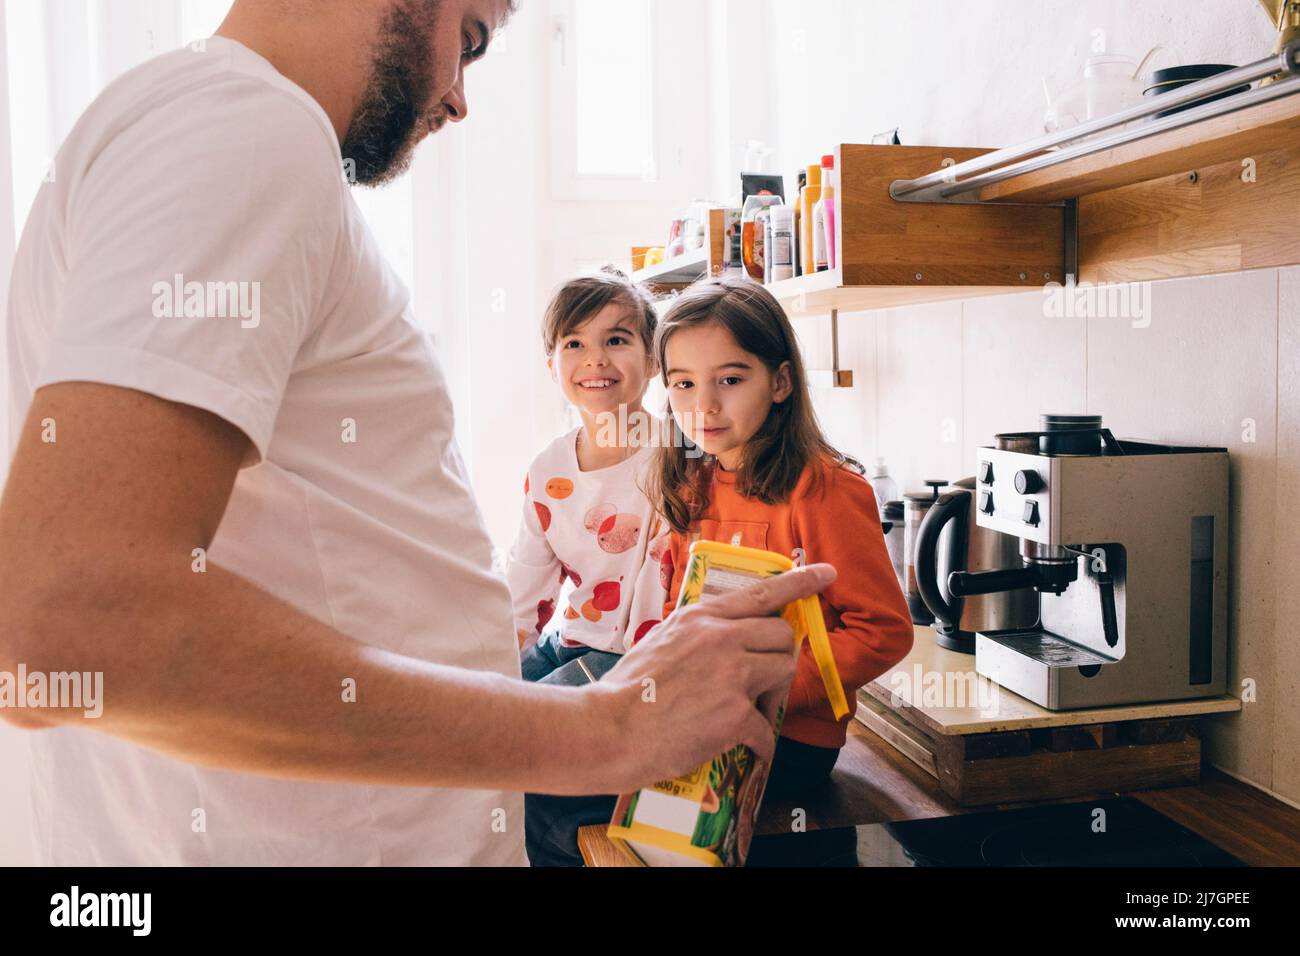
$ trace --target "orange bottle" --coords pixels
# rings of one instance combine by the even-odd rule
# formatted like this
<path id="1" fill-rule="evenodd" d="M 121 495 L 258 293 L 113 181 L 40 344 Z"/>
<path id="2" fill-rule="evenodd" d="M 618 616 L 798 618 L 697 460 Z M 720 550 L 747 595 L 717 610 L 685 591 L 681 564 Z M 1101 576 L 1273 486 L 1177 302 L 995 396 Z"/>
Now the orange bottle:
<path id="1" fill-rule="evenodd" d="M 813 229 L 814 220 L 813 209 L 822 196 L 822 168 L 820 164 L 807 166 L 807 183 L 800 195 L 799 206 L 801 219 L 800 228 L 801 258 L 803 274 L 810 275 L 816 272 L 816 264 L 814 256 Z"/>

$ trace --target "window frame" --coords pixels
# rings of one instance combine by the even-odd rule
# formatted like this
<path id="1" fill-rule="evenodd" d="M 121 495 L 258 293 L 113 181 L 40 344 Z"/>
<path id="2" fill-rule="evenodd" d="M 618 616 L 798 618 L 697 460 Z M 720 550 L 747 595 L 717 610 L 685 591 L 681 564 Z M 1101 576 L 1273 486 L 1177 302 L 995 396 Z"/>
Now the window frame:
<path id="1" fill-rule="evenodd" d="M 549 89 L 551 191 L 553 200 L 616 200 L 676 202 L 689 190 L 690 180 L 686 169 L 688 124 L 672 123 L 671 104 L 686 102 L 699 91 L 692 91 L 692 79 L 688 72 L 667 69 L 668 58 L 659 54 L 672 42 L 673 24 L 698 14 L 690 0 L 655 0 L 651 5 L 651 65 L 652 109 L 651 128 L 655 168 L 653 176 L 583 174 L 578 171 L 577 84 L 577 60 L 573 54 L 577 25 L 576 0 L 550 0 Z M 628 108 L 636 108 L 636 92 L 629 91 Z"/>

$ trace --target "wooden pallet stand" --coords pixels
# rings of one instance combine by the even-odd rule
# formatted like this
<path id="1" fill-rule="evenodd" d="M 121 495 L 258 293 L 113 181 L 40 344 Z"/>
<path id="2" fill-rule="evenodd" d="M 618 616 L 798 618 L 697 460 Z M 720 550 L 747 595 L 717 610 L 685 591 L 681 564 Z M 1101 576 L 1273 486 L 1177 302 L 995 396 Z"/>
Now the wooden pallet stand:
<path id="1" fill-rule="evenodd" d="M 938 647 L 929 628 L 917 628 L 913 651 L 904 661 L 859 692 L 856 719 L 937 779 L 944 792 L 964 807 L 1196 784 L 1200 779 L 1201 743 L 1198 721 L 1207 715 L 1240 710 L 1240 700 L 1226 697 L 1070 711 L 1049 711 L 1000 688 L 997 714 L 988 715 L 973 706 L 927 706 L 915 692 L 899 692 L 895 674 L 942 674 L 973 680 L 974 658 Z"/>

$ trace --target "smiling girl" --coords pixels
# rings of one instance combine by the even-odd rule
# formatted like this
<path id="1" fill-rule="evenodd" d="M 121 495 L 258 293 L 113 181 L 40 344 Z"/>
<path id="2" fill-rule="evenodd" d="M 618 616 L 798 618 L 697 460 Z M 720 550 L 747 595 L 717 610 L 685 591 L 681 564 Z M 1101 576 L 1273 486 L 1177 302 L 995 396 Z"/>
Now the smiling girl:
<path id="1" fill-rule="evenodd" d="M 669 582 L 665 616 L 677 602 L 692 541 L 703 539 L 778 552 L 798 563 L 830 562 L 839 576 L 820 598 L 836 664 L 851 703 L 857 690 L 905 657 L 914 642 L 911 620 L 886 551 L 876 501 L 858 463 L 835 450 L 823 436 L 811 404 L 797 341 L 781 306 L 762 286 L 742 280 L 718 279 L 698 283 L 677 299 L 659 325 L 654 348 L 668 391 L 673 433 L 660 452 L 647 489 L 671 528 L 671 544 L 663 556 L 663 577 Z M 809 646 L 801 649 L 767 792 L 775 796 L 789 795 L 827 777 L 845 741 L 849 716 L 835 720 Z M 692 455 L 692 444 L 705 453 Z"/>
<path id="2" fill-rule="evenodd" d="M 551 442 L 533 461 L 524 482 L 524 509 L 518 536 L 509 556 L 507 575 L 521 651 L 521 673 L 524 680 L 568 684 L 595 681 L 617 663 L 624 651 L 661 619 L 663 590 L 659 559 L 669 537 L 644 491 L 663 423 L 643 409 L 643 395 L 657 368 L 652 349 L 657 317 L 651 299 L 622 273 L 609 270 L 566 282 L 552 298 L 543 320 L 542 336 L 549 372 L 566 399 L 576 409 L 583 424 Z M 610 819 L 616 797 L 612 795 L 566 797 L 528 793 L 525 797 L 525 841 L 532 866 L 579 865 L 578 827 Z M 562 595 L 566 578 L 573 588 Z"/>
<path id="3" fill-rule="evenodd" d="M 583 423 L 550 443 L 533 461 L 525 478 L 523 516 L 507 567 L 524 680 L 540 681 L 581 657 L 589 680 L 613 666 L 628 644 L 623 635 L 659 622 L 658 596 L 651 587 L 649 623 L 631 617 L 638 573 L 643 572 L 656 518 L 643 490 L 660 422 L 643 410 L 643 395 L 657 368 L 651 350 L 657 316 L 650 298 L 620 272 L 609 271 L 568 281 L 553 297 L 543 321 L 543 342 L 550 374 Z M 557 606 L 566 578 L 572 585 L 562 608 Z M 646 572 L 658 584 L 655 561 Z M 553 677 L 566 682 L 570 669 Z"/>

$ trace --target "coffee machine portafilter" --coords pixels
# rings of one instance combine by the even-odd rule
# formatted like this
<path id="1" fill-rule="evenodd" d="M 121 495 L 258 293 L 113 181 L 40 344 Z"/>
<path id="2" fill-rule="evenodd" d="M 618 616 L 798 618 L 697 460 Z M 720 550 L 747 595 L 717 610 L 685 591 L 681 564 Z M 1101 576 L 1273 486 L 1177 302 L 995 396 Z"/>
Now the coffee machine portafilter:
<path id="1" fill-rule="evenodd" d="M 1213 696 L 1226 691 L 1227 648 L 1228 460 L 1226 450 L 1117 440 L 1096 421 L 1065 444 L 1054 430 L 1018 436 L 1041 440 L 1036 450 L 999 439 L 999 447 L 979 449 L 977 520 L 979 526 L 1019 538 L 1022 566 L 983 572 L 954 572 L 948 579 L 948 590 L 957 597 L 1031 588 L 1039 595 L 1038 623 L 1032 627 L 979 633 L 976 637 L 976 672 L 1051 710 Z"/>

